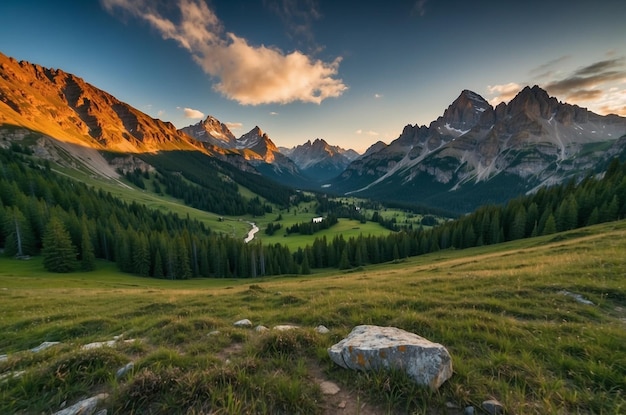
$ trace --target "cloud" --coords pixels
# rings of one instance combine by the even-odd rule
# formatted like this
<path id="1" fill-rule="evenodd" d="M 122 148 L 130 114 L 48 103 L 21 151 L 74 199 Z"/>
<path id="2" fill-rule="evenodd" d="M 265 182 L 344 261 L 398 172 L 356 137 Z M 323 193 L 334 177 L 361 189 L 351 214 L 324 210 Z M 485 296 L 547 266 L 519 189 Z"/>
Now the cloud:
<path id="1" fill-rule="evenodd" d="M 274 103 L 286 104 L 297 101 L 320 104 L 324 99 L 341 96 L 348 87 L 337 77 L 341 56 L 329 63 L 310 57 L 299 51 L 285 53 L 274 47 L 250 45 L 247 40 L 225 30 L 222 24 L 213 11 L 201 0 L 177 0 L 181 18 L 177 21 L 164 17 L 151 0 L 101 0 L 103 7 L 112 14 L 119 10 L 134 17 L 145 21 L 165 39 L 173 40 L 190 53 L 193 59 L 214 81 L 213 88 L 227 98 L 245 105 L 254 105 Z"/>
<path id="2" fill-rule="evenodd" d="M 624 69 L 624 58 L 615 59 L 597 62 L 577 70 L 565 78 L 553 81 L 545 85 L 545 89 L 552 94 L 570 96 L 575 96 L 581 90 L 591 88 L 596 88 L 600 85 L 615 81 L 626 82 L 626 69 Z"/>
<path id="3" fill-rule="evenodd" d="M 487 88 L 490 95 L 496 94 L 497 95 L 487 101 L 494 106 L 502 102 L 507 102 L 514 98 L 517 93 L 523 88 L 519 84 L 512 82 L 511 83 L 489 86 Z"/>
<path id="4" fill-rule="evenodd" d="M 204 113 L 198 110 L 193 109 L 189 108 L 184 108 L 183 110 L 185 119 L 186 118 L 195 119 L 200 119 L 204 118 Z"/>
<path id="5" fill-rule="evenodd" d="M 378 136 L 381 135 L 377 132 L 371 130 L 367 131 L 363 131 L 362 129 L 359 129 L 355 131 L 356 134 L 361 135 L 363 134 L 371 136 Z"/>
<path id="6" fill-rule="evenodd" d="M 375 93 L 374 96 L 374 98 L 378 99 L 383 97 L 383 95 L 381 94 Z"/>
<path id="7" fill-rule="evenodd" d="M 559 66 L 570 59 L 572 57 L 569 55 L 564 55 L 554 59 L 538 66 L 530 70 L 529 74 L 536 79 L 539 79 L 554 76 L 555 72 L 557 71 Z"/>
<path id="8" fill-rule="evenodd" d="M 625 109 L 626 105 L 626 59 L 622 56 L 617 58 L 598 61 L 577 69 L 564 77 L 550 80 L 544 87 L 549 94 L 558 96 L 566 102 L 587 107 L 591 110 L 603 114 L 613 113 L 620 115 L 626 115 Z"/>
<path id="9" fill-rule="evenodd" d="M 297 37 L 303 38 L 308 42 L 313 42 L 314 37 L 312 28 L 314 21 L 319 20 L 322 16 L 320 12 L 319 4 L 317 0 L 264 0 L 264 5 L 271 11 L 279 17 L 287 29 L 287 34 L 290 38 Z"/>
<path id="10" fill-rule="evenodd" d="M 231 130 L 235 130 L 239 129 L 243 127 L 243 124 L 240 122 L 226 122 L 225 125 Z"/>
<path id="11" fill-rule="evenodd" d="M 273 116 L 279 115 L 279 113 L 274 111 L 271 111 L 269 114 Z"/>
<path id="12" fill-rule="evenodd" d="M 533 85 L 538 84 L 551 95 L 557 97 L 565 102 L 586 107 L 599 114 L 607 114 L 611 113 L 626 116 L 626 57 L 617 55 L 613 52 L 606 54 L 610 59 L 599 60 L 573 70 L 566 71 L 561 69 L 561 65 L 565 64 L 572 58 L 568 55 L 562 56 L 539 66 L 529 71 L 529 75 L 534 75 L 530 80 L 520 84 L 512 82 L 507 84 L 488 86 L 488 93 L 497 95 L 488 101 L 493 105 L 503 101 L 507 101 L 514 97 L 523 85 Z"/>
<path id="13" fill-rule="evenodd" d="M 425 7 L 428 1 L 429 0 L 417 0 L 414 4 L 412 10 L 411 9 L 411 14 L 417 15 L 421 17 L 423 17 L 426 13 L 426 7 Z"/>

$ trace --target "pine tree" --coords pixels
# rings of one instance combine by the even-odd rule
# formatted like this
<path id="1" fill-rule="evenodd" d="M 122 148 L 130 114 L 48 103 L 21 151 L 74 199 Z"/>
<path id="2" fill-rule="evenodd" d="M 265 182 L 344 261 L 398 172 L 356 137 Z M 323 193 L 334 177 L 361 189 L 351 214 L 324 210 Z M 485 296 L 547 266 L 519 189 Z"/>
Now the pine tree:
<path id="1" fill-rule="evenodd" d="M 77 267 L 77 254 L 76 249 L 72 244 L 70 236 L 63 224 L 59 219 L 53 216 L 48 223 L 43 238 L 43 247 L 42 251 L 43 257 L 43 265 L 47 271 L 63 273 L 74 271 Z"/>
<path id="2" fill-rule="evenodd" d="M 87 220 L 86 216 L 82 216 L 82 220 L 81 251 L 81 269 L 85 271 L 91 271 L 96 268 L 96 264 L 94 250 L 93 245 L 91 241 L 91 237 L 89 233 Z"/>

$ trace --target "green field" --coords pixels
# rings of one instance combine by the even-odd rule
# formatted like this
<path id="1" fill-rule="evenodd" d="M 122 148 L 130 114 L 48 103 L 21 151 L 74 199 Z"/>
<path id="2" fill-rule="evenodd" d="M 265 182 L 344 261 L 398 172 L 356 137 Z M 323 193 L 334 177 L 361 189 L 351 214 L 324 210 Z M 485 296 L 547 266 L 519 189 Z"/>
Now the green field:
<path id="1" fill-rule="evenodd" d="M 462 409 L 447 409 L 446 404 L 479 406 L 482 401 L 492 397 L 501 401 L 510 414 L 618 414 L 626 412 L 626 220 L 537 238 L 465 250 L 448 250 L 389 264 L 361 268 L 348 272 L 322 272 L 307 276 L 244 280 L 199 279 L 186 281 L 148 279 L 117 273 L 113 265 L 99 261 L 97 272 L 59 275 L 44 272 L 39 258 L 23 261 L 0 258 L 0 353 L 9 357 L 0 363 L 0 413 L 50 413 L 93 393 L 110 393 L 103 406 L 110 413 L 332 413 L 331 397 L 322 395 L 315 380 L 321 376 L 337 383 L 348 396 L 378 413 L 462 413 Z M 349 372 L 332 364 L 325 351 L 359 323 L 399 327 L 445 345 L 452 356 L 455 374 L 436 393 L 419 389 L 401 374 Z M 269 327 L 290 322 L 303 328 L 294 332 L 263 332 L 233 327 L 233 322 L 243 318 Z M 110 348 L 82 351 L 81 345 L 120 336 L 134 341 Z M 63 343 L 38 354 L 26 351 L 48 340 Z M 132 360 L 136 365 L 129 375 L 116 380 L 115 371 Z M 321 323 L 332 331 L 322 336 L 312 330 Z M 573 295 L 580 295 L 594 305 L 579 303 Z"/>

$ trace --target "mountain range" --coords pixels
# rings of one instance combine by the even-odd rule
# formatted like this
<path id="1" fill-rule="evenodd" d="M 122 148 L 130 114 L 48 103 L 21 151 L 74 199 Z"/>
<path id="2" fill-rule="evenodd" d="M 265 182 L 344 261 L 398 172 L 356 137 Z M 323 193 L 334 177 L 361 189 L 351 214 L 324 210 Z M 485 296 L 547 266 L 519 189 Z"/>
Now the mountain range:
<path id="1" fill-rule="evenodd" d="M 466 212 L 486 203 L 499 203 L 542 186 L 559 183 L 591 173 L 602 173 L 612 158 L 626 159 L 626 118 L 615 115 L 602 116 L 577 106 L 560 102 L 538 86 L 524 88 L 507 104 L 501 103 L 494 107 L 478 94 L 466 90 L 429 126 L 407 125 L 397 139 L 384 147 L 377 144 L 378 150 L 368 150 L 364 156 L 351 163 L 343 173 L 328 185 L 336 192 L 410 202 L 414 202 Z"/>
<path id="2" fill-rule="evenodd" d="M 361 156 L 352 150 L 345 150 L 318 139 L 290 149 L 277 147 L 258 126 L 237 139 L 223 122 L 211 116 L 196 124 L 177 130 L 173 124 L 153 118 L 69 73 L 10 58 L 0 54 L 0 138 L 0 146 L 18 139 L 31 147 L 35 155 L 70 165 L 80 164 L 94 174 L 117 181 L 120 170 L 151 169 L 155 155 L 176 152 L 201 155 L 205 171 L 221 171 L 223 176 L 234 166 L 238 172 L 260 177 L 291 186 L 431 206 L 464 213 L 486 203 L 501 203 L 522 193 L 531 192 L 540 186 L 558 183 L 588 174 L 602 173 L 612 158 L 626 159 L 626 118 L 614 115 L 602 116 L 577 106 L 560 102 L 538 86 L 523 88 L 509 104 L 501 103 L 494 107 L 478 94 L 466 90 L 435 120 L 427 126 L 406 125 L 397 139 L 388 144 L 377 142 Z M 179 164 L 176 169 L 185 171 L 186 163 L 177 158 Z"/>

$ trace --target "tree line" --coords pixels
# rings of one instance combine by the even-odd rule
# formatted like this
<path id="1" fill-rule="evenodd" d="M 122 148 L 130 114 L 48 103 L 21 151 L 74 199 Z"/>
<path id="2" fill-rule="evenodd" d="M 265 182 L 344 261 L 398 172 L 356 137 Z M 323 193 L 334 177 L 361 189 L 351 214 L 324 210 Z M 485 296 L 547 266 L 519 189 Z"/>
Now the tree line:
<path id="1" fill-rule="evenodd" d="M 176 279 L 199 277 L 249 277 L 299 272 L 291 254 L 285 246 L 275 245 L 245 244 L 243 240 L 214 233 L 201 222 L 150 209 L 138 203 L 126 203 L 106 192 L 91 188 L 84 184 L 54 173 L 47 162 L 38 165 L 34 160 L 8 150 L 0 150 L 0 245 L 6 256 L 23 258 L 42 254 L 45 269 L 57 272 L 68 272 L 80 269 L 87 271 L 95 268 L 97 258 L 115 262 L 121 271 L 143 276 Z"/>
<path id="2" fill-rule="evenodd" d="M 431 228 L 404 230 L 383 236 L 316 238 L 311 245 L 292 253 L 283 244 L 263 245 L 257 242 L 246 244 L 243 240 L 215 233 L 201 222 L 150 209 L 138 203 L 126 203 L 106 192 L 54 173 L 47 162 L 39 164 L 27 155 L 0 149 L 0 245 L 7 257 L 42 255 L 46 269 L 59 272 L 67 272 L 79 269 L 90 270 L 97 266 L 96 258 L 113 261 L 121 271 L 149 277 L 179 279 L 199 277 L 252 277 L 268 275 L 308 273 L 313 269 L 330 267 L 342 269 L 390 261 L 451 248 L 460 249 L 549 234 L 626 217 L 626 163 L 613 162 L 601 178 L 590 176 L 580 181 L 538 190 L 535 194 L 514 199 L 504 205 L 483 206 L 472 213 Z"/>

